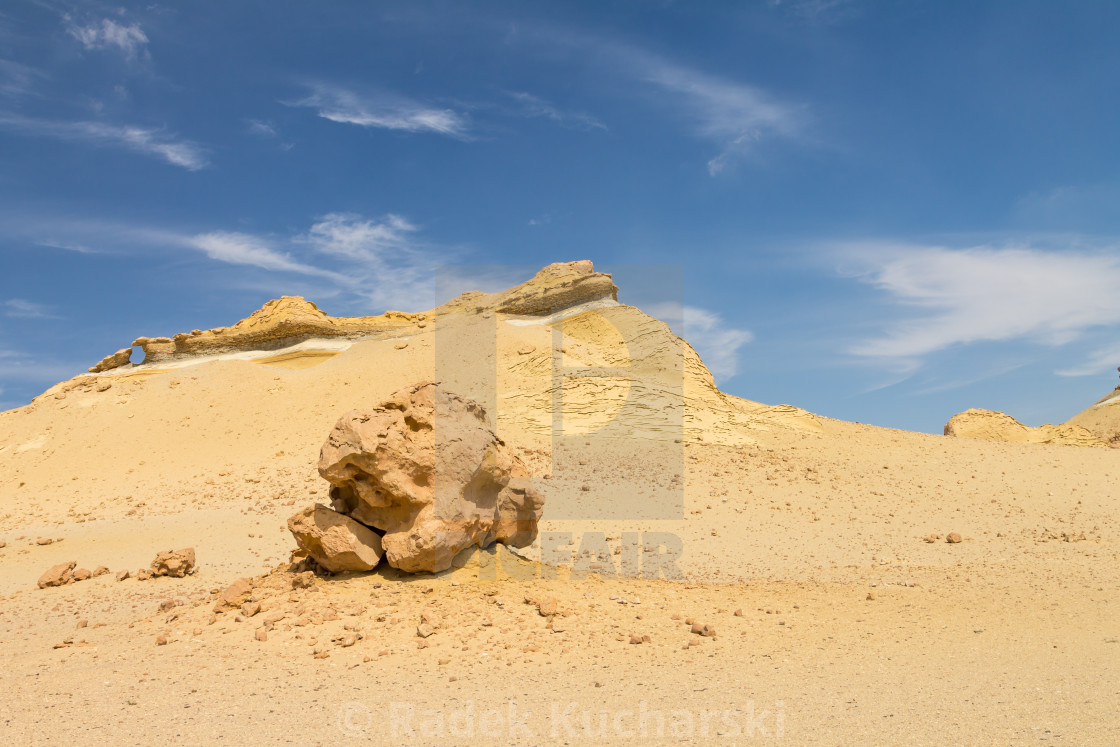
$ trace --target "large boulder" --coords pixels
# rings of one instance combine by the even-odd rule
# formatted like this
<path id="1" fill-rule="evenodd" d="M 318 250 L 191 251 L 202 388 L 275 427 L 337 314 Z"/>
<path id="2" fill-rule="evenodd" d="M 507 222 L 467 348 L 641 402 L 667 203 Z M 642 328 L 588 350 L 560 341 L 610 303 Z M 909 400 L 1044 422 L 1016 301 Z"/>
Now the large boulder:
<path id="1" fill-rule="evenodd" d="M 408 572 L 446 570 L 457 553 L 473 544 L 483 548 L 496 541 L 522 547 L 533 542 L 545 499 L 529 482 L 527 468 L 492 431 L 481 405 L 444 390 L 430 381 L 403 388 L 374 409 L 349 411 L 337 423 L 320 452 L 319 473 L 330 482 L 333 509 L 379 531 L 389 565 Z"/>
<path id="2" fill-rule="evenodd" d="M 288 526 L 300 548 L 313 558 L 318 565 L 331 572 L 366 571 L 373 570 L 383 555 L 381 538 L 372 529 L 344 515 L 319 504 L 305 509 L 289 519 Z"/>

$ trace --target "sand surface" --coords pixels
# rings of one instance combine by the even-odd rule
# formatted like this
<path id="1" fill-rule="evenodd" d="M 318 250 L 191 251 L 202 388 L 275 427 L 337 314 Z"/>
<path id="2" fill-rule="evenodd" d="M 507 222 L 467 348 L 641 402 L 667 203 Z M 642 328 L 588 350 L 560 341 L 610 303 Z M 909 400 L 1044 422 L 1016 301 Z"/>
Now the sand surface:
<path id="1" fill-rule="evenodd" d="M 0 736 L 8 744 L 281 742 L 288 743 L 638 743 L 660 738 L 708 744 L 1120 744 L 1120 450 L 932 436 L 833 421 L 790 407 L 769 407 L 720 394 L 693 350 L 634 308 L 607 304 L 543 322 L 503 316 L 459 315 L 423 327 L 402 325 L 358 339 L 246 359 L 223 355 L 79 377 L 0 419 L 0 664 L 6 695 L 0 711 Z M 431 377 L 454 383 L 486 403 L 499 433 L 533 469 L 547 495 L 540 541 L 520 559 L 504 549 L 472 554 L 446 574 L 409 576 L 392 570 L 315 580 L 311 588 L 293 588 L 286 518 L 327 492 L 314 467 L 323 438 L 345 410 L 375 403 L 400 386 Z M 115 571 L 146 567 L 158 551 L 190 546 L 200 565 L 193 577 L 116 581 Z M 255 578 L 259 615 L 213 614 L 216 594 L 239 577 Z M 46 568 L 68 561 L 113 573 L 58 588 L 35 587 Z M 613 369 L 616 377 L 555 377 L 554 366 Z M 417 637 L 421 613 L 435 611 L 442 621 L 434 636 Z M 550 406 L 564 412 L 564 437 L 553 437 Z M 558 615 L 545 617 L 533 602 L 555 597 Z M 714 627 L 715 636 L 693 634 L 686 619 Z"/>

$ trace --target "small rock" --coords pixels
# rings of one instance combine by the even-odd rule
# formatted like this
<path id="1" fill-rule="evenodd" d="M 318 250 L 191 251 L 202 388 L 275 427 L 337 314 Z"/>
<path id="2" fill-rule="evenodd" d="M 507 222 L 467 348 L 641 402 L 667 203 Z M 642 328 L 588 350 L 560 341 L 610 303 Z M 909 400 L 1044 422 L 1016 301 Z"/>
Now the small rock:
<path id="1" fill-rule="evenodd" d="M 55 587 L 64 585 L 70 583 L 73 579 L 73 571 L 76 566 L 76 561 L 70 561 L 68 562 L 59 564 L 52 567 L 39 578 L 37 583 L 39 588 Z"/>
<path id="2" fill-rule="evenodd" d="M 84 620 L 79 620 L 77 624 L 77 628 L 84 628 L 88 626 L 88 620 L 82 619 Z"/>
<path id="3" fill-rule="evenodd" d="M 558 614 L 558 605 L 557 600 L 553 597 L 548 597 L 537 602 L 538 611 L 541 616 L 548 617 L 554 616 Z"/>
<path id="4" fill-rule="evenodd" d="M 255 639 L 258 641 L 263 642 L 267 641 L 268 636 L 266 630 L 263 628 L 258 628 L 255 633 Z"/>
<path id="5" fill-rule="evenodd" d="M 350 647 L 354 646 L 357 642 L 358 638 L 356 634 L 352 633 L 348 633 L 343 636 L 339 641 L 339 645 L 342 647 Z"/>
<path id="6" fill-rule="evenodd" d="M 951 532 L 945 538 L 946 542 L 951 544 L 960 543 L 962 539 L 960 534 L 956 532 Z"/>
<path id="7" fill-rule="evenodd" d="M 156 637 L 156 646 L 163 646 L 167 645 L 168 641 L 166 637 L 162 635 Z"/>
<path id="8" fill-rule="evenodd" d="M 130 572 L 128 569 L 119 571 L 116 575 L 116 579 L 118 582 L 130 578 Z"/>
<path id="9" fill-rule="evenodd" d="M 92 576 L 97 577 L 110 573 L 109 567 L 104 566 L 98 566 L 93 572 Z"/>
<path id="10" fill-rule="evenodd" d="M 733 614 L 734 616 L 738 617 L 742 617 L 744 613 L 742 609 L 740 608 L 741 609 L 736 609 Z"/>
<path id="11" fill-rule="evenodd" d="M 935 534 L 931 534 L 922 539 L 927 543 L 934 543 L 940 540 L 942 536 Z"/>
<path id="12" fill-rule="evenodd" d="M 876 594 L 873 592 L 868 592 L 866 599 L 868 601 L 872 601 L 876 600 Z"/>
<path id="13" fill-rule="evenodd" d="M 137 572 L 135 578 L 139 581 L 149 580 L 152 576 L 151 570 L 147 569 L 139 569 Z"/>
<path id="14" fill-rule="evenodd" d="M 691 633 L 706 637 L 714 637 L 716 634 L 714 627 L 706 624 L 702 625 L 699 623 L 693 623 L 691 627 Z"/>
<path id="15" fill-rule="evenodd" d="M 241 606 L 241 613 L 247 618 L 257 615 L 261 610 L 261 606 L 260 602 L 254 601 L 248 601 Z"/>
<path id="16" fill-rule="evenodd" d="M 35 543 L 40 546 L 44 546 L 49 545 L 54 543 L 54 539 L 48 538 L 38 538 Z"/>
<path id="17" fill-rule="evenodd" d="M 219 594 L 218 599 L 214 606 L 214 612 L 221 612 L 240 607 L 248 598 L 252 591 L 252 587 L 250 579 L 246 578 L 239 578 Z"/>
<path id="18" fill-rule="evenodd" d="M 73 581 L 82 581 L 90 579 L 92 576 L 92 572 L 87 569 L 83 568 L 76 569 L 73 574 Z"/>

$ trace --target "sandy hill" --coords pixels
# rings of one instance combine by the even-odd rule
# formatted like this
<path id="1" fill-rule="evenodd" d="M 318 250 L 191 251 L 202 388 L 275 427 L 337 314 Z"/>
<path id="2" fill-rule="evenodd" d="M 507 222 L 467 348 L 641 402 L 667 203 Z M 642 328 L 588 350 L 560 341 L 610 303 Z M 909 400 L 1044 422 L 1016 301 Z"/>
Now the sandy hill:
<path id="1" fill-rule="evenodd" d="M 1120 447 L 1120 385 L 1091 406 L 1067 421 L 1067 425 L 1084 427 L 1100 439 L 1115 447 Z"/>
<path id="2" fill-rule="evenodd" d="M 945 424 L 944 435 L 950 436 L 1021 443 L 1054 444 L 1098 448 L 1120 448 L 1120 386 L 1088 408 L 1064 423 L 1056 425 L 1026 426 L 1003 412 L 973 408 L 955 415 Z"/>
<path id="3" fill-rule="evenodd" d="M 127 347 L 0 419 L 0 660 L 15 693 L 0 729 L 9 742 L 148 740 L 165 733 L 193 743 L 256 739 L 326 742 L 340 735 L 401 744 L 385 731 L 389 696 L 424 708 L 506 708 L 511 700 L 534 712 L 530 734 L 501 732 L 504 742 L 536 744 L 556 739 L 548 719 L 553 701 L 623 715 L 641 696 L 651 710 L 756 709 L 783 714 L 784 737 L 796 743 L 1031 743 L 1062 737 L 1081 744 L 1117 744 L 1120 619 L 1120 462 L 1112 449 L 934 436 L 835 421 L 793 407 L 760 404 L 721 393 L 697 353 L 659 321 L 618 302 L 615 283 L 586 262 L 558 263 L 502 294 L 467 293 L 425 313 L 335 319 L 301 298 L 281 298 L 228 328 L 138 339 L 143 361 Z M 498 433 L 528 465 L 546 498 L 540 543 L 528 552 L 565 566 L 557 577 L 502 550 L 446 574 L 412 577 L 385 570 L 301 586 L 284 565 L 294 544 L 284 520 L 327 492 L 315 466 L 321 444 L 340 415 L 420 380 L 433 380 L 484 405 Z M 37 589 L 36 578 L 56 562 L 136 570 L 160 550 L 195 547 L 199 571 L 188 578 L 116 582 L 112 574 L 58 588 Z M 676 550 L 685 583 L 634 577 L 626 568 L 653 545 Z M 250 610 L 212 615 L 215 594 L 240 576 L 255 578 Z M 417 638 L 419 615 L 436 610 L 443 620 L 435 636 Z M 684 741 L 720 741 L 696 722 Z M 438 731 L 416 743 L 464 741 Z M 558 614 L 540 611 L 542 597 L 556 597 Z M 640 744 L 638 731 L 608 741 Z M 571 742 L 597 741 L 578 728 Z"/>

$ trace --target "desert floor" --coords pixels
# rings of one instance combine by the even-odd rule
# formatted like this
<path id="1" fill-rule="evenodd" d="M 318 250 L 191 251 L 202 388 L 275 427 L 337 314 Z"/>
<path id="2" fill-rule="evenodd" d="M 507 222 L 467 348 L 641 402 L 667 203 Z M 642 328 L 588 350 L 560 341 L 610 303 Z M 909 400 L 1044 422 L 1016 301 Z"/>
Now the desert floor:
<path id="1" fill-rule="evenodd" d="M 575 546 L 611 548 L 611 563 L 577 555 L 554 579 L 535 578 L 542 569 L 505 551 L 476 554 L 462 567 L 441 574 L 409 576 L 391 571 L 315 580 L 310 588 L 295 588 L 285 563 L 294 544 L 283 523 L 297 507 L 317 497 L 312 461 L 298 455 L 261 479 L 214 474 L 192 487 L 155 489 L 139 512 L 98 496 L 77 520 L 41 497 L 12 492 L 0 524 L 0 665 L 6 692 L 0 711 L 0 737 L 8 744 L 276 742 L 296 743 L 636 743 L 660 739 L 720 744 L 1120 744 L 1120 451 L 1059 446 L 987 443 L 825 421 L 822 434 L 766 432 L 753 447 L 683 445 L 683 511 L 677 521 L 545 522 L 542 532 L 571 532 Z M 194 546 L 200 570 L 188 578 L 117 581 L 113 573 L 58 588 L 36 589 L 38 575 L 54 564 L 75 559 L 82 568 L 141 569 L 161 550 Z M 681 538 L 680 581 L 620 578 L 612 571 L 625 556 L 625 532 L 662 532 Z M 262 612 L 238 622 L 236 611 L 213 614 L 215 595 L 239 577 L 252 577 Z M 437 612 L 441 626 L 427 639 L 416 635 L 422 612 Z M 535 603 L 553 597 L 559 614 L 545 617 Z M 715 628 L 712 637 L 693 633 L 688 620 Z M 940 538 L 959 531 L 958 545 Z"/>

